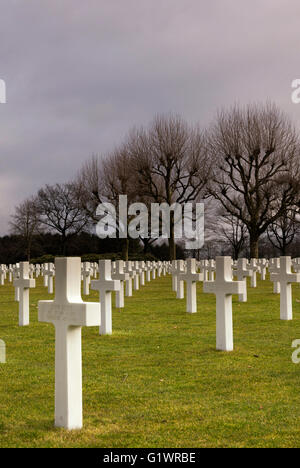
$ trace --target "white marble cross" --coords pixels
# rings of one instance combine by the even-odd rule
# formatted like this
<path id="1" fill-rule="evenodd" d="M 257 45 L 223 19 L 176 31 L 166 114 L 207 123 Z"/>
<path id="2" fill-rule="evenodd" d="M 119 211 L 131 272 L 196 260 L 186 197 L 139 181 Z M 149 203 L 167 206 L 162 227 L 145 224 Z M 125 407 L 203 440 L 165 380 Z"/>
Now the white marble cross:
<path id="1" fill-rule="evenodd" d="M 135 275 L 135 271 L 132 268 L 132 263 L 131 261 L 127 261 L 125 265 L 125 270 L 124 270 L 128 275 L 129 276 L 127 280 L 125 281 L 126 287 L 126 295 L 127 297 L 131 297 L 132 295 L 132 282 Z"/>
<path id="2" fill-rule="evenodd" d="M 177 290 L 177 262 L 176 260 L 172 260 L 171 270 L 172 278 L 172 289 L 175 293 Z"/>
<path id="3" fill-rule="evenodd" d="M 19 289 L 19 326 L 25 326 L 29 325 L 29 288 L 35 288 L 35 280 L 29 278 L 29 262 L 20 262 L 20 274 L 19 278 L 14 280 L 14 287 Z"/>
<path id="4" fill-rule="evenodd" d="M 162 273 L 162 262 L 160 261 L 158 261 L 157 265 L 157 269 L 158 277 L 160 277 Z"/>
<path id="5" fill-rule="evenodd" d="M 96 262 L 92 263 L 92 272 L 93 278 L 97 278 L 98 270 L 98 264 L 99 263 Z"/>
<path id="6" fill-rule="evenodd" d="M 18 263 L 14 266 L 13 273 L 13 278 L 14 280 L 18 278 L 19 278 L 20 272 L 20 264 Z M 18 287 L 15 287 L 15 301 L 19 301 L 20 295 L 20 291 Z"/>
<path id="7" fill-rule="evenodd" d="M 258 264 L 261 277 L 261 280 L 265 280 L 266 279 L 266 275 L 267 261 L 265 258 L 262 258 L 258 259 Z"/>
<path id="8" fill-rule="evenodd" d="M 147 261 L 146 264 L 146 281 L 149 282 L 151 281 L 151 274 L 152 266 L 150 261 Z"/>
<path id="9" fill-rule="evenodd" d="M 48 287 L 48 275 L 46 273 L 48 269 L 49 265 L 50 264 L 46 263 L 42 265 L 42 269 L 43 283 L 44 287 Z"/>
<path id="10" fill-rule="evenodd" d="M 202 260 L 200 264 L 200 272 L 202 272 L 204 276 L 204 281 L 207 281 L 209 279 L 208 275 L 209 271 L 208 273 L 209 261 L 207 260 Z"/>
<path id="11" fill-rule="evenodd" d="M 247 266 L 247 259 L 245 258 L 240 258 L 237 260 L 236 271 L 237 280 L 240 281 L 244 281 L 245 283 L 245 289 L 244 293 L 240 294 L 239 297 L 239 301 L 242 302 L 247 302 L 247 277 L 252 277 L 253 273 L 253 271 L 248 269 Z"/>
<path id="12" fill-rule="evenodd" d="M 5 283 L 6 273 L 6 265 L 2 264 L 0 266 L 0 284 L 2 287 Z"/>
<path id="13" fill-rule="evenodd" d="M 139 272 L 140 274 L 139 266 L 139 262 L 137 261 L 135 261 L 133 265 L 134 276 L 133 281 L 134 279 L 134 290 L 139 290 Z"/>
<path id="14" fill-rule="evenodd" d="M 84 262 L 83 265 L 82 269 L 83 283 L 83 294 L 85 295 L 89 295 L 89 290 L 91 271 L 91 267 L 90 262 Z"/>
<path id="15" fill-rule="evenodd" d="M 179 277 L 179 281 L 182 280 L 186 282 L 186 296 L 187 300 L 186 305 L 186 313 L 197 313 L 197 302 L 196 283 L 203 280 L 204 275 L 196 272 L 196 259 L 189 258 L 186 262 L 186 272 L 180 273 Z"/>
<path id="16" fill-rule="evenodd" d="M 53 294 L 53 285 L 54 271 L 54 267 L 53 263 L 46 263 L 45 265 L 44 263 L 43 274 L 43 281 L 44 287 L 47 287 L 48 289 L 48 294 Z"/>
<path id="17" fill-rule="evenodd" d="M 47 278 L 48 294 L 53 294 L 53 280 L 55 272 L 54 271 L 54 267 L 53 263 L 48 263 L 48 267 L 44 272 L 44 274 Z"/>
<path id="18" fill-rule="evenodd" d="M 175 263 L 175 267 L 173 267 L 172 272 L 172 277 L 176 276 L 176 298 L 179 299 L 184 299 L 184 281 L 185 280 L 181 279 L 181 275 L 185 273 L 185 268 L 184 261 L 182 260 L 176 260 Z M 173 282 L 173 286 L 174 288 L 174 284 Z"/>
<path id="19" fill-rule="evenodd" d="M 208 276 L 209 280 L 213 281 L 214 280 L 215 268 L 215 261 L 212 259 L 211 258 L 208 262 L 208 266 L 206 266 L 206 269 L 208 273 Z"/>
<path id="20" fill-rule="evenodd" d="M 116 291 L 120 290 L 121 285 L 119 280 L 112 280 L 111 275 L 111 260 L 99 260 L 99 280 L 92 280 L 91 285 L 91 289 L 99 291 L 100 296 L 101 312 L 101 316 L 100 335 L 112 334 L 112 304 L 111 295 L 112 291 Z"/>
<path id="21" fill-rule="evenodd" d="M 269 265 L 270 280 L 273 282 L 273 293 L 279 294 L 280 292 L 280 287 L 279 274 L 277 277 L 276 275 L 272 276 L 272 274 L 275 274 L 280 272 L 280 258 L 273 258 Z"/>
<path id="22" fill-rule="evenodd" d="M 300 282 L 300 273 L 292 273 L 291 268 L 292 264 L 290 256 L 281 256 L 280 259 L 280 268 L 279 273 L 271 273 L 271 281 L 279 279 L 280 283 L 280 320 L 293 320 L 292 303 L 292 283 Z"/>
<path id="23" fill-rule="evenodd" d="M 29 275 L 32 280 L 34 277 L 35 270 L 35 266 L 32 264 L 30 264 L 29 269 Z"/>
<path id="24" fill-rule="evenodd" d="M 9 264 L 8 272 L 9 276 L 9 282 L 12 282 L 13 275 L 14 269 L 13 265 L 11 264 Z"/>
<path id="25" fill-rule="evenodd" d="M 100 304 L 91 302 L 86 303 L 81 300 L 81 258 L 56 258 L 55 262 L 56 270 L 56 288 L 54 301 L 39 301 L 38 306 L 39 322 L 52 322 L 55 327 L 55 426 L 70 429 L 80 429 L 82 425 L 82 363 L 81 340 L 81 326 L 100 326 Z"/>
<path id="26" fill-rule="evenodd" d="M 257 274 L 258 268 L 257 263 L 257 259 L 253 258 L 250 260 L 250 264 L 247 265 L 247 267 L 251 272 L 252 270 L 251 283 L 251 287 L 256 287 L 257 285 Z"/>
<path id="27" fill-rule="evenodd" d="M 35 269 L 35 275 L 37 279 L 40 275 L 41 269 L 41 268 L 40 264 L 36 264 Z"/>
<path id="28" fill-rule="evenodd" d="M 139 263 L 140 279 L 140 285 L 143 286 L 145 285 L 145 272 L 146 268 L 145 263 L 144 261 L 140 261 Z"/>
<path id="29" fill-rule="evenodd" d="M 157 278 L 156 277 L 157 264 L 154 260 L 152 263 L 152 278 L 153 280 Z"/>
<path id="30" fill-rule="evenodd" d="M 129 280 L 129 274 L 124 272 L 124 260 L 120 260 L 116 262 L 116 269 L 114 273 L 112 275 L 112 279 L 115 280 L 119 280 L 120 282 L 120 288 L 116 293 L 116 308 L 120 309 L 125 307 L 124 306 L 124 282 L 128 280 Z"/>
<path id="31" fill-rule="evenodd" d="M 216 277 L 215 281 L 204 281 L 203 286 L 203 292 L 208 293 L 214 293 L 216 296 L 216 350 L 231 351 L 233 350 L 233 335 L 232 312 L 232 294 L 243 294 L 245 291 L 245 285 L 244 281 L 232 281 L 232 270 L 231 257 L 216 257 Z"/>

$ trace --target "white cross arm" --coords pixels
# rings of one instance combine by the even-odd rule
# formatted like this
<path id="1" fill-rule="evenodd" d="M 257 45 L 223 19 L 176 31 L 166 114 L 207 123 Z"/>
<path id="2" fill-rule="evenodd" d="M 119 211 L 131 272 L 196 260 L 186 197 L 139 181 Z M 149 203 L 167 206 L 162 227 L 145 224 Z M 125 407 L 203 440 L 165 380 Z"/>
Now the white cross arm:
<path id="1" fill-rule="evenodd" d="M 203 284 L 203 292 L 206 293 L 215 293 L 216 291 L 216 285 L 215 281 L 204 281 Z"/>
<path id="2" fill-rule="evenodd" d="M 225 282 L 226 288 L 225 293 L 228 294 L 244 294 L 246 291 L 246 285 L 244 281 L 233 281 L 231 282 Z"/>
<path id="3" fill-rule="evenodd" d="M 287 282 L 290 283 L 296 283 L 300 282 L 300 273 L 292 273 L 287 275 Z"/>
<path id="4" fill-rule="evenodd" d="M 203 273 L 195 273 L 191 274 L 187 273 L 180 273 L 178 276 L 180 281 L 183 281 L 190 282 L 188 281 L 195 282 L 203 281 L 204 277 Z"/>
<path id="5" fill-rule="evenodd" d="M 42 322 L 52 323 L 57 322 L 64 322 L 70 326 L 100 326 L 100 303 L 74 303 L 61 305 L 57 304 L 53 301 L 39 301 L 38 320 Z"/>
<path id="6" fill-rule="evenodd" d="M 236 273 L 234 274 L 238 275 L 240 273 L 245 277 L 252 277 L 253 275 L 253 270 L 236 270 Z"/>
<path id="7" fill-rule="evenodd" d="M 14 287 L 20 287 L 25 289 L 28 288 L 35 288 L 36 284 L 35 279 L 31 279 L 27 278 L 26 279 L 18 278 L 19 279 L 15 279 L 13 283 L 14 285 Z"/>
<path id="8" fill-rule="evenodd" d="M 279 273 L 271 273 L 270 277 L 270 281 L 273 282 L 275 282 L 280 281 L 280 277 Z"/>
<path id="9" fill-rule="evenodd" d="M 125 281 L 129 280 L 129 276 L 130 277 L 128 273 L 121 273 L 117 272 L 112 274 L 113 280 L 116 280 Z"/>
<path id="10" fill-rule="evenodd" d="M 96 290 L 103 290 L 103 289 L 107 291 L 117 291 L 120 289 L 121 285 L 119 280 L 105 280 L 105 282 L 100 279 L 101 280 L 92 280 L 91 285 L 91 289 Z"/>
<path id="11" fill-rule="evenodd" d="M 203 284 L 203 292 L 206 293 L 215 293 L 215 295 L 217 291 L 223 291 L 225 295 L 240 294 L 244 294 L 246 290 L 246 286 L 244 282 L 245 281 L 229 281 L 223 282 L 219 284 L 215 281 L 205 281 Z"/>

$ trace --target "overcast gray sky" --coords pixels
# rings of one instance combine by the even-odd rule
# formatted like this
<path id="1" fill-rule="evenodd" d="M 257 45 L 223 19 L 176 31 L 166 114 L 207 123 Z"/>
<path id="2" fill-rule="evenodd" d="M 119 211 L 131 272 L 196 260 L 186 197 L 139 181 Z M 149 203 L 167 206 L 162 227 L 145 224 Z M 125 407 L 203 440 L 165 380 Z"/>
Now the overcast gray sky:
<path id="1" fill-rule="evenodd" d="M 78 171 L 83 161 L 95 153 L 102 154 L 120 142 L 132 126 L 149 123 L 156 113 L 178 112 L 191 123 L 198 121 L 204 126 L 212 120 L 218 108 L 231 105 L 236 102 L 245 103 L 270 99 L 283 108 L 300 128 L 300 106 L 291 103 L 291 81 L 300 77 L 300 0 L 253 0 L 249 2 L 234 0 L 0 0 L 0 77 L 7 82 L 7 104 L 0 104 L 0 234 L 8 233 L 8 221 L 15 205 L 36 191 L 43 184 L 68 181 Z"/>

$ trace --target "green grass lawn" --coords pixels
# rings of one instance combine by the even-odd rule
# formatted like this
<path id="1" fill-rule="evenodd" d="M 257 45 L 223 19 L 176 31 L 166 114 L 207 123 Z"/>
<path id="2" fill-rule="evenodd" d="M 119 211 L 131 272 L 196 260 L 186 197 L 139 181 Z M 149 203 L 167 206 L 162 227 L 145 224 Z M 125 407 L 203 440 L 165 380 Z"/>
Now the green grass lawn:
<path id="1" fill-rule="evenodd" d="M 30 292 L 30 327 L 18 327 L 18 305 L 14 300 L 13 287 L 8 285 L 0 287 L 0 336 L 7 344 L 7 364 L 0 364 L 0 447 L 270 447 L 300 447 L 300 442 L 300 365 L 291 363 L 292 341 L 300 338 L 300 285 L 293 286 L 294 321 L 289 322 L 279 321 L 279 295 L 272 294 L 272 283 L 259 281 L 256 289 L 248 288 L 248 303 L 239 303 L 235 295 L 233 302 L 234 330 L 234 352 L 228 353 L 215 351 L 215 296 L 202 293 L 202 286 L 198 285 L 198 314 L 185 314 L 185 300 L 177 300 L 171 289 L 171 277 L 158 278 L 134 293 L 133 298 L 126 298 L 124 311 L 113 310 L 113 336 L 99 336 L 97 327 L 83 329 L 83 431 L 69 431 L 54 428 L 54 326 L 37 322 L 37 301 L 51 298 L 39 278 L 36 289 Z M 97 301 L 97 292 L 92 292 L 86 300 Z"/>

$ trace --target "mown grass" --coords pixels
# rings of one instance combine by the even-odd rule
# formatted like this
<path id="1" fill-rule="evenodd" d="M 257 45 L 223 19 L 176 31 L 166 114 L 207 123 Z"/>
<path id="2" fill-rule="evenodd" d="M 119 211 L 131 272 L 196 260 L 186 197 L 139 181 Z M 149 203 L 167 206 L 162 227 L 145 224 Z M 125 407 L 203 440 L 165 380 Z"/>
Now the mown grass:
<path id="1" fill-rule="evenodd" d="M 99 336 L 97 327 L 83 329 L 83 380 L 84 428 L 78 432 L 54 428 L 54 326 L 37 322 L 37 300 L 50 298 L 40 279 L 30 294 L 30 327 L 18 327 L 18 305 L 14 300 L 13 287 L 8 285 L 0 287 L 0 336 L 7 344 L 7 364 L 0 364 L 0 447 L 235 447 L 300 447 L 300 402 L 299 381 L 300 367 L 291 362 L 291 342 L 300 337 L 300 289 L 298 285 L 293 287 L 294 320 L 290 322 L 279 321 L 279 296 L 272 293 L 272 283 L 259 281 L 256 289 L 248 288 L 248 303 L 239 303 L 234 296 L 233 304 L 235 349 L 232 353 L 216 352 L 215 347 L 215 296 L 202 293 L 202 286 L 198 285 L 198 314 L 185 314 L 185 300 L 177 300 L 171 289 L 171 278 L 167 276 L 152 281 L 127 300 L 123 311 L 113 310 L 113 336 Z M 85 300 L 97 300 L 97 292 L 92 292 Z"/>

